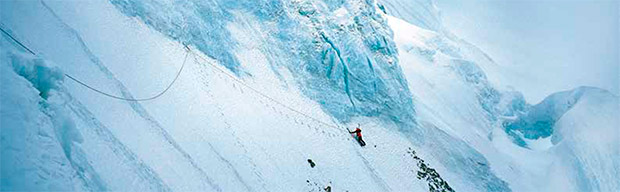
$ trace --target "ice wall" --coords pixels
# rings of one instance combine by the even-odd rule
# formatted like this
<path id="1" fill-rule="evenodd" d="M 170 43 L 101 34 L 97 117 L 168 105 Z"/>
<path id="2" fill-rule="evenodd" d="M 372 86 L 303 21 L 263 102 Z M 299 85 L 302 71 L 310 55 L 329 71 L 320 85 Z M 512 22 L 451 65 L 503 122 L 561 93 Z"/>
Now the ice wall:
<path id="1" fill-rule="evenodd" d="M 279 74 L 285 69 L 292 73 L 305 94 L 318 102 L 339 121 L 348 122 L 353 116 L 378 116 L 387 120 L 401 122 L 409 127 L 414 124 L 414 108 L 408 87 L 398 63 L 396 50 L 391 37 L 392 33 L 385 20 L 377 11 L 374 1 L 249 1 L 245 2 L 224 0 L 220 1 L 146 1 L 114 0 L 110 1 L 126 15 L 139 18 L 155 29 L 173 38 L 196 47 L 242 77 L 252 75 L 245 72 L 235 57 L 235 50 L 244 49 L 260 49 L 270 54 L 266 57 L 273 70 Z M 235 39 L 231 39 L 227 26 L 234 23 L 244 23 L 260 41 L 253 47 L 240 47 Z"/>
<path id="2" fill-rule="evenodd" d="M 531 139 L 535 139 L 548 137 L 553 134 L 553 128 L 556 122 L 577 103 L 583 94 L 596 88 L 590 87 L 581 87 L 573 90 L 565 91 L 552 94 L 539 103 L 530 107 L 529 105 L 517 119 L 504 122 L 504 126 L 507 132 L 512 133 L 513 131 L 517 131 L 522 134 L 524 138 Z M 515 137 L 516 142 L 523 146 L 524 142 L 520 140 L 518 136 L 513 134 Z"/>

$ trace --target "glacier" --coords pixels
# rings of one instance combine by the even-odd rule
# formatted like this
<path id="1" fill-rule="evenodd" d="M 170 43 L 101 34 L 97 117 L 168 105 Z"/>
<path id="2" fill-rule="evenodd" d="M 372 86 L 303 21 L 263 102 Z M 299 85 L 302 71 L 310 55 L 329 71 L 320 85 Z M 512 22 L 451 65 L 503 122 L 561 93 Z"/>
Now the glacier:
<path id="1" fill-rule="evenodd" d="M 527 103 L 520 91 L 501 87 L 499 80 L 505 71 L 480 49 L 453 34 L 442 25 L 440 12 L 431 0 L 327 0 L 323 1 L 291 0 L 234 1 L 230 0 L 186 1 L 165 0 L 55 1 L 0 1 L 0 27 L 7 32 L 0 37 L 1 79 L 1 190 L 57 191 L 323 191 L 328 186 L 335 191 L 433 191 L 432 180 L 445 182 L 456 191 L 615 191 L 620 189 L 619 97 L 605 90 L 592 87 L 581 87 L 552 94 L 538 104 Z M 129 99 L 146 98 L 159 93 L 173 81 L 172 87 L 160 97 L 147 101 L 127 101 L 110 98 L 88 89 L 64 75 L 70 75 L 106 93 Z M 361 149 L 345 130 L 360 125 L 368 146 Z M 429 170 L 439 178 L 421 179 L 418 175 Z M 26 51 L 12 37 L 30 49 Z M 307 160 L 315 162 L 316 166 L 309 166 Z M 181 68 L 179 79 L 173 78 Z"/>

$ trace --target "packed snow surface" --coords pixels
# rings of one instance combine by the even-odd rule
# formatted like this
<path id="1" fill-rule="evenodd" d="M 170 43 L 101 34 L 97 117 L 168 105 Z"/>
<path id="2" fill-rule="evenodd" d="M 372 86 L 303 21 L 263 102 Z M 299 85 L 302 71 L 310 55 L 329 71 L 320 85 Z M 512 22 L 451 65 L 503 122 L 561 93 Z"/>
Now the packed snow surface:
<path id="1" fill-rule="evenodd" d="M 0 1 L 0 27 L 9 34 L 0 37 L 1 109 L 1 190 L 57 191 L 323 191 L 328 186 L 335 191 L 432 191 L 432 179 L 419 178 L 422 163 L 426 172 L 438 173 L 436 181 L 446 182 L 456 191 L 614 191 L 620 190 L 618 96 L 598 88 L 582 87 L 554 94 L 538 104 L 528 104 L 517 90 L 503 90 L 496 87 L 500 69 L 483 51 L 447 32 L 432 1 L 416 0 L 411 4 L 401 0 L 289 1 L 266 0 L 252 1 L 220 0 L 207 1 L 123 0 L 81 2 L 80 1 Z M 87 88 L 65 75 L 73 77 L 101 92 L 131 100 L 157 95 L 173 81 L 172 88 L 156 99 L 141 102 L 113 99 Z M 367 146 L 361 148 L 346 130 L 361 125 Z M 31 50 L 33 54 L 11 39 L 10 35 Z"/>

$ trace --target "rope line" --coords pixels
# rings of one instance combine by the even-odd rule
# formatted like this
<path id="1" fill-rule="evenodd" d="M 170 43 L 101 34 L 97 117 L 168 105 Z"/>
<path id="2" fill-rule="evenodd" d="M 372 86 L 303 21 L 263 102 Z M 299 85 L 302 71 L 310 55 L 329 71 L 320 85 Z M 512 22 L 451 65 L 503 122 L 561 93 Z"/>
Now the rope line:
<path id="1" fill-rule="evenodd" d="M 95 88 L 87 84 L 68 74 L 64 74 L 65 76 L 83 86 L 93 91 L 108 97 L 115 99 L 129 101 L 144 101 L 156 99 L 168 91 L 177 80 L 184 68 L 188 57 L 190 53 L 193 55 L 194 60 L 198 61 L 197 56 L 201 59 L 206 63 L 233 80 L 265 98 L 287 109 L 305 117 L 328 127 L 339 129 L 339 126 L 330 124 L 320 120 L 312 116 L 291 107 L 277 100 L 246 84 L 241 80 L 234 76 L 228 73 L 223 69 L 213 64 L 201 56 L 200 56 L 195 53 L 186 45 L 185 46 L 187 51 L 185 56 L 181 67 L 172 81 L 163 91 L 151 97 L 138 99 L 132 98 L 127 98 L 110 94 Z M 1 27 L 0 28 L 1 31 L 19 45 L 33 55 L 38 55 L 15 38 Z"/>
<path id="2" fill-rule="evenodd" d="M 320 120 L 310 115 L 308 115 L 287 105 L 282 103 L 271 97 L 252 87 L 246 84 L 235 76 L 228 73 L 223 69 L 213 64 L 201 56 L 197 55 L 197 54 L 190 50 L 190 51 L 194 57 L 195 61 L 196 60 L 196 56 L 201 59 L 206 63 L 214 68 L 221 73 L 225 74 L 228 77 L 240 84 L 246 87 L 256 93 L 279 105 L 288 109 L 303 116 L 326 126 L 334 128 L 339 129 L 339 126 L 332 125 L 323 121 Z"/>
<path id="3" fill-rule="evenodd" d="M 66 74 L 64 75 L 71 79 L 87 88 L 88 88 L 96 92 L 114 99 L 129 101 L 146 101 L 155 99 L 161 96 L 169 90 L 176 81 L 180 75 L 186 63 L 187 58 L 189 54 L 190 53 L 186 53 L 183 63 L 181 67 L 172 81 L 163 91 L 153 96 L 146 98 L 134 99 L 136 98 L 127 98 L 113 95 L 102 91 L 92 87 L 85 83 L 75 78 L 70 75 Z"/>
<path id="4" fill-rule="evenodd" d="M 16 39 L 10 34 L 1 27 L 0 28 L 0 29 L 3 33 L 9 37 L 15 42 L 21 46 L 23 48 L 29 52 L 33 55 L 36 55 L 33 51 L 28 48 L 19 41 Z"/>
<path id="5" fill-rule="evenodd" d="M 179 70 L 176 75 L 172 81 L 164 90 L 153 96 L 146 98 L 134 99 L 136 98 L 127 98 L 110 94 L 95 88 L 85 83 L 70 75 L 65 73 L 64 75 L 70 79 L 87 88 L 91 90 L 101 94 L 108 97 L 115 99 L 127 101 L 146 101 L 155 99 L 161 96 L 169 90 L 176 81 L 180 75 L 183 70 L 186 63 L 187 58 L 189 54 L 189 48 L 186 46 L 187 51 L 182 64 Z M 33 55 L 38 56 L 30 49 L 15 38 L 1 27 L 0 28 L 2 32 L 16 43 Z"/>

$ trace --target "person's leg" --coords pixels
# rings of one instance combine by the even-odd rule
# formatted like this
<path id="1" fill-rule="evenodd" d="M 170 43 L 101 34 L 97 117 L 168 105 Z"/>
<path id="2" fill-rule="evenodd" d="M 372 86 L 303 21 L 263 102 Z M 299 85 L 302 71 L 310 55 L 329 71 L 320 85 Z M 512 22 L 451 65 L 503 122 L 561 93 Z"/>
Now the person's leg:
<path id="1" fill-rule="evenodd" d="M 363 140 L 361 136 L 360 135 L 359 140 L 360 144 L 363 146 L 365 146 L 366 145 L 364 140 Z"/>

